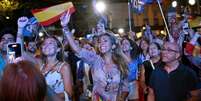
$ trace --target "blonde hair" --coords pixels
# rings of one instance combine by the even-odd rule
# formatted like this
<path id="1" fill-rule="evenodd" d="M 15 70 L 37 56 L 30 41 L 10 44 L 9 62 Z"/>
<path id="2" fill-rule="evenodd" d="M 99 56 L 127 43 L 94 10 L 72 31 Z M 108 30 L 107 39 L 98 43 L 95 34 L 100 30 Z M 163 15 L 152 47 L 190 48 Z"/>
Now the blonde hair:
<path id="1" fill-rule="evenodd" d="M 118 66 L 118 69 L 121 73 L 121 77 L 122 75 L 124 79 L 125 78 L 128 76 L 128 67 L 127 63 L 123 57 L 123 53 L 121 51 L 120 44 L 118 40 L 114 35 L 115 34 L 111 32 L 107 32 L 99 36 L 99 40 L 100 38 L 100 37 L 104 36 L 108 36 L 110 39 L 113 47 L 114 44 L 115 46 L 112 50 L 112 59 L 117 66 Z"/>

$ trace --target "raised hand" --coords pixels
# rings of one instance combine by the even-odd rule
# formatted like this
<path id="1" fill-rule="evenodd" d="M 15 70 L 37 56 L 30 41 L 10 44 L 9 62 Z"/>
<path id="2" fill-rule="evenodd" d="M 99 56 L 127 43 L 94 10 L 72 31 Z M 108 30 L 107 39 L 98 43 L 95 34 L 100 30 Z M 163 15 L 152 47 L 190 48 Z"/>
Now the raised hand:
<path id="1" fill-rule="evenodd" d="M 130 31 L 129 34 L 130 38 L 134 41 L 135 41 L 136 33 L 132 31 Z"/>
<path id="2" fill-rule="evenodd" d="M 18 57 L 14 59 L 13 63 L 17 63 L 21 61 L 26 60 L 22 57 Z"/>
<path id="3" fill-rule="evenodd" d="M 29 20 L 27 17 L 23 16 L 24 17 L 20 17 L 18 20 L 17 25 L 18 23 L 18 28 L 24 28 L 27 24 Z"/>
<path id="4" fill-rule="evenodd" d="M 146 26 L 146 30 L 151 30 L 151 28 L 147 23 Z"/>
<path id="5" fill-rule="evenodd" d="M 68 24 L 70 20 L 70 15 L 71 17 L 69 10 L 67 12 L 63 14 L 60 18 L 62 28 L 63 27 L 67 27 Z"/>
<path id="6" fill-rule="evenodd" d="M 198 38 L 201 37 L 201 34 L 197 32 L 196 32 L 194 36 L 194 37 Z"/>

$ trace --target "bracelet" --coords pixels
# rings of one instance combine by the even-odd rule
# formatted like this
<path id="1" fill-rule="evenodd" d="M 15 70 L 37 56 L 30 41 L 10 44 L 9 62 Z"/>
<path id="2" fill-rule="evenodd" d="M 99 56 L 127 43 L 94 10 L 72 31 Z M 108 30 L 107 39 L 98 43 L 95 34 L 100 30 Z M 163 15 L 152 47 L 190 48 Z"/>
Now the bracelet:
<path id="1" fill-rule="evenodd" d="M 66 28 L 64 28 L 62 29 L 65 34 L 70 33 L 69 29 L 68 28 L 67 26 Z"/>
<path id="2" fill-rule="evenodd" d="M 69 30 L 68 26 L 62 26 L 63 29 L 68 29 Z"/>
<path id="3" fill-rule="evenodd" d="M 22 38 L 22 35 L 20 34 L 21 35 L 17 34 L 18 39 L 19 38 Z"/>
<path id="4" fill-rule="evenodd" d="M 64 28 L 64 27 L 68 27 L 66 24 L 65 26 L 61 26 Z"/>

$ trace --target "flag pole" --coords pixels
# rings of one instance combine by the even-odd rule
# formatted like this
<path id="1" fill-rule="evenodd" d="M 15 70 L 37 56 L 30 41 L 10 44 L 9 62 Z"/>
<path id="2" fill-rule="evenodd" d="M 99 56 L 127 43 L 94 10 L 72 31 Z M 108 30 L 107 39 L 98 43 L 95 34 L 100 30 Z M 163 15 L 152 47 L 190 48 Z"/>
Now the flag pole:
<path id="1" fill-rule="evenodd" d="M 131 15 L 130 2 L 128 0 L 128 18 L 129 30 L 131 33 L 132 29 L 131 26 L 132 28 L 131 23 Z"/>
<path id="2" fill-rule="evenodd" d="M 164 21 L 167 32 L 168 36 L 170 39 L 169 38 L 170 41 L 174 41 L 170 34 L 170 31 L 169 31 L 168 27 L 164 14 L 160 3 L 159 0 L 156 0 L 160 10 L 163 20 Z"/>
<path id="3" fill-rule="evenodd" d="M 44 26 L 41 25 L 42 30 L 46 33 L 47 36 L 50 36 L 46 30 L 45 30 Z"/>

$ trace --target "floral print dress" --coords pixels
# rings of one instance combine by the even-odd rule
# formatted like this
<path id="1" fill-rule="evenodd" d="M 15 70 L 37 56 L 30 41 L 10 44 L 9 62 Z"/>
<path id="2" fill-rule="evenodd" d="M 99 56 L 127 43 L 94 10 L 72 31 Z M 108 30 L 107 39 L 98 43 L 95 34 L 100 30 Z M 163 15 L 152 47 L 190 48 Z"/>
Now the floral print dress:
<path id="1" fill-rule="evenodd" d="M 116 99 L 118 92 L 120 89 L 121 87 L 121 91 L 128 91 L 128 80 L 126 79 L 121 80 L 121 74 L 119 70 L 118 69 L 117 65 L 112 65 L 110 69 L 108 70 L 106 70 L 106 65 L 102 57 L 101 57 L 94 52 L 83 49 L 79 52 L 79 55 L 82 59 L 90 64 L 92 68 L 93 87 L 92 96 L 92 101 L 98 101 L 99 99 L 100 98 L 105 101 L 116 101 Z"/>

